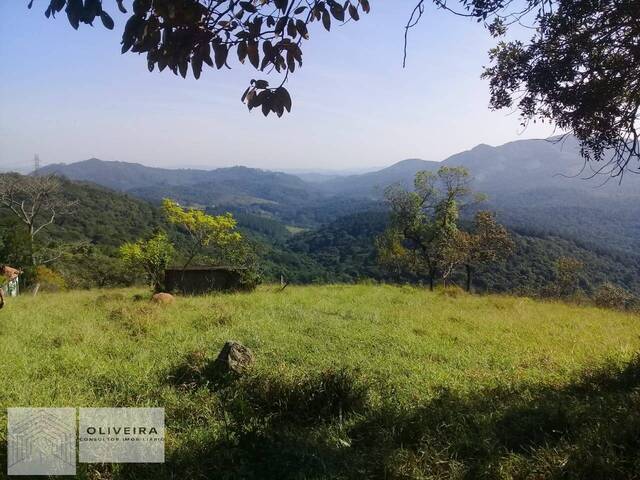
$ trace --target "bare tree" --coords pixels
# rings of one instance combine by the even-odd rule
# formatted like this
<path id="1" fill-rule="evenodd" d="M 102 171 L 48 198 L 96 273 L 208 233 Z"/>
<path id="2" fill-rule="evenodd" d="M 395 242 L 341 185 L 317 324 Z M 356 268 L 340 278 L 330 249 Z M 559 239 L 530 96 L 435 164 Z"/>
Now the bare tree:
<path id="1" fill-rule="evenodd" d="M 53 224 L 61 215 L 69 213 L 77 205 L 78 201 L 66 199 L 62 193 L 62 183 L 60 179 L 54 176 L 24 176 L 17 174 L 12 173 L 0 175 L 0 206 L 9 210 L 22 223 L 26 226 L 29 240 L 29 253 L 32 265 L 36 263 L 33 250 L 34 238 L 46 227 Z"/>

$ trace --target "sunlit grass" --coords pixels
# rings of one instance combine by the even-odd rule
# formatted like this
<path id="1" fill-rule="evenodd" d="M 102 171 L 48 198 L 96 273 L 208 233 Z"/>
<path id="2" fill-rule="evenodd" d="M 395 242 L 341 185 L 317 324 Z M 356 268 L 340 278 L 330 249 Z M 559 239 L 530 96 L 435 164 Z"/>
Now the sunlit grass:
<path id="1" fill-rule="evenodd" d="M 229 421 L 235 405 L 228 395 L 246 395 L 260 436 L 273 427 L 267 415 L 282 398 L 269 399 L 271 394 L 285 396 L 292 402 L 305 402 L 283 391 L 291 385 L 306 385 L 312 391 L 322 372 L 348 372 L 358 384 L 366 385 L 366 405 L 338 420 L 320 417 L 300 435 L 321 437 L 320 445 L 349 445 L 358 438 L 357 427 L 385 409 L 410 412 L 442 396 L 443 391 L 465 398 L 496 389 L 522 392 L 528 389 L 563 388 L 585 373 L 607 365 L 622 368 L 640 348 L 640 318 L 636 315 L 514 297 L 470 296 L 458 291 L 429 292 L 419 288 L 363 285 L 350 286 L 280 287 L 263 286 L 257 292 L 178 298 L 175 304 L 165 306 L 134 299 L 134 294 L 148 295 L 141 290 L 78 291 L 10 299 L 0 315 L 0 441 L 5 434 L 6 406 L 165 406 L 167 414 L 167 462 L 160 473 L 150 470 L 149 476 L 179 472 L 184 451 L 200 451 L 204 445 L 219 445 L 209 455 L 244 446 L 246 427 Z M 218 391 L 204 384 L 194 389 L 182 389 L 168 380 L 190 352 L 200 352 L 205 358 L 214 358 L 226 340 L 241 341 L 255 352 L 256 364 L 243 385 Z M 343 464 L 343 450 L 338 456 L 325 459 L 333 467 L 318 467 L 314 462 L 300 464 L 306 474 L 295 478 L 330 478 L 334 475 L 355 477 L 366 462 Z M 412 464 L 408 478 L 417 477 L 421 463 L 393 450 L 380 468 L 391 477 Z M 118 466 L 101 470 L 103 478 L 145 476 L 141 471 Z M 226 457 L 235 475 L 262 478 L 251 468 L 252 460 L 240 467 Z M 255 399 L 249 393 L 279 382 L 283 385 Z M 188 467 L 198 473 L 214 471 L 221 465 L 198 468 L 196 461 Z M 94 475 L 94 467 L 82 466 L 83 475 Z M 513 452 L 503 451 L 505 461 L 512 462 Z M 282 476 L 282 470 L 264 476 Z M 322 456 L 322 449 L 315 444 L 316 454 Z M 444 478 L 454 476 L 450 468 Z M 380 476 L 375 468 L 368 474 Z"/>

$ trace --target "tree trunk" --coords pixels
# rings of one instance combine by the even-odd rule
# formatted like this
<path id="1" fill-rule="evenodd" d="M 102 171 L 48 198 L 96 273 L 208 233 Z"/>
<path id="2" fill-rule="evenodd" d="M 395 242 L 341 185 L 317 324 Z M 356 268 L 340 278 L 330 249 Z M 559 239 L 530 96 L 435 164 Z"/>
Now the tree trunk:
<path id="1" fill-rule="evenodd" d="M 466 272 L 466 290 L 467 292 L 471 292 L 472 278 L 472 269 L 471 265 L 467 264 L 466 266 L 465 264 Z"/>
<path id="2" fill-rule="evenodd" d="M 28 251 L 30 265 L 34 267 L 36 266 L 36 260 L 34 254 L 34 226 L 33 224 L 29 224 L 29 253 Z"/>
<path id="3" fill-rule="evenodd" d="M 432 274 L 430 274 L 429 279 L 429 287 L 430 291 L 433 291 L 434 289 L 434 278 Z"/>

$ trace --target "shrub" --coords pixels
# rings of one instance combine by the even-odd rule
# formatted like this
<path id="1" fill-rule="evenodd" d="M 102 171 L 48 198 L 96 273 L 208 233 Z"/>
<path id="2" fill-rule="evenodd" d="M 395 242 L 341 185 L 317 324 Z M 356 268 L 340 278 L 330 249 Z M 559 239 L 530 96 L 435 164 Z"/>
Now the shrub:
<path id="1" fill-rule="evenodd" d="M 608 282 L 600 286 L 595 293 L 594 298 L 595 303 L 598 307 L 623 310 L 631 307 L 635 303 L 633 295 L 632 295 L 624 289 Z"/>
<path id="2" fill-rule="evenodd" d="M 126 243 L 120 247 L 120 255 L 125 265 L 133 272 L 137 270 L 141 270 L 150 286 L 156 291 L 160 291 L 163 285 L 165 269 L 173 256 L 175 250 L 166 233 L 160 231 L 147 240 L 140 240 L 135 243 Z"/>
<path id="3" fill-rule="evenodd" d="M 55 269 L 61 273 L 69 289 L 107 288 L 133 285 L 140 277 L 130 269 L 126 267 L 120 259 L 111 257 L 101 253 L 92 251 L 92 252 L 73 254 L 64 258 L 64 261 L 56 262 Z"/>
<path id="4" fill-rule="evenodd" d="M 58 273 L 44 266 L 38 266 L 35 268 L 34 283 L 41 285 L 39 286 L 40 291 L 49 291 L 54 292 L 64 290 L 68 287 L 64 278 Z"/>

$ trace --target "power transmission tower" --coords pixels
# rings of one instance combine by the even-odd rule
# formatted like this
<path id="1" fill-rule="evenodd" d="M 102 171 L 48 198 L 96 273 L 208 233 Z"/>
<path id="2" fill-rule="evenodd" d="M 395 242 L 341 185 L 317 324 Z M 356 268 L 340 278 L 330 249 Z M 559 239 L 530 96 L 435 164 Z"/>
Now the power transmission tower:
<path id="1" fill-rule="evenodd" d="M 37 173 L 41 167 L 41 165 L 40 158 L 38 154 L 35 154 L 34 157 L 34 173 Z"/>

